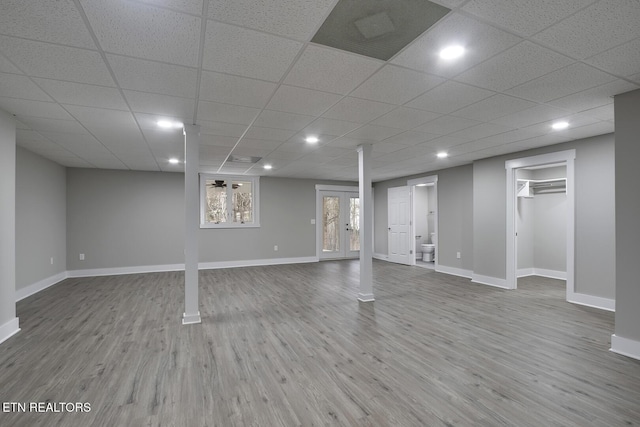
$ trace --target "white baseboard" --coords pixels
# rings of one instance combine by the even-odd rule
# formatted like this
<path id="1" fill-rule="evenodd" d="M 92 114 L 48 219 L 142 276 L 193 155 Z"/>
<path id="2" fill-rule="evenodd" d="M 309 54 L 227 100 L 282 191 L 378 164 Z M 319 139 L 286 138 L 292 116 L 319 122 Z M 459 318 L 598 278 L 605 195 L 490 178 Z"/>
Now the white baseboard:
<path id="1" fill-rule="evenodd" d="M 372 257 L 375 259 L 384 260 L 384 261 L 388 261 L 388 255 L 379 253 L 373 253 Z"/>
<path id="2" fill-rule="evenodd" d="M 360 293 L 358 293 L 357 298 L 358 301 L 363 302 L 373 302 L 375 299 L 373 294 L 371 293 L 366 294 Z"/>
<path id="3" fill-rule="evenodd" d="M 440 265 L 436 265 L 435 271 L 438 272 L 452 275 L 471 279 L 473 275 L 473 271 L 452 267 Z"/>
<path id="4" fill-rule="evenodd" d="M 560 271 L 552 270 L 537 268 L 525 268 L 517 270 L 517 277 L 538 276 L 556 279 L 562 280 L 566 280 L 566 271 Z"/>
<path id="5" fill-rule="evenodd" d="M 610 351 L 629 357 L 640 360 L 640 341 L 637 341 L 622 337 L 613 334 L 611 338 L 611 346 Z"/>
<path id="6" fill-rule="evenodd" d="M 16 291 L 16 302 L 28 297 L 47 288 L 56 284 L 68 277 L 68 273 L 69 272 L 65 271 L 44 279 Z"/>
<path id="7" fill-rule="evenodd" d="M 201 323 L 201 319 L 200 312 L 198 311 L 194 314 L 187 315 L 186 313 L 183 313 L 183 317 L 182 322 L 183 325 L 197 324 Z"/>
<path id="8" fill-rule="evenodd" d="M 525 277 L 535 275 L 534 271 L 536 270 L 533 268 L 520 268 L 522 269 L 518 269 L 516 274 L 518 278 L 523 277 Z"/>
<path id="9" fill-rule="evenodd" d="M 471 279 L 472 282 L 475 283 L 487 285 L 496 287 L 504 289 L 509 289 L 507 286 L 506 279 L 497 278 L 489 276 L 480 275 L 473 273 Z"/>
<path id="10" fill-rule="evenodd" d="M 184 270 L 184 264 L 168 264 L 166 265 L 134 266 L 126 267 L 104 268 L 80 270 L 72 270 L 68 271 L 68 277 L 73 278 L 86 277 L 107 276 L 114 275 L 135 274 L 155 272 L 178 271 Z"/>
<path id="11" fill-rule="evenodd" d="M 228 268 L 243 267 L 263 266 L 272 265 L 292 264 L 301 263 L 308 263 L 319 262 L 319 258 L 315 256 L 310 257 L 279 258 L 271 259 L 247 260 L 232 261 L 210 262 L 199 263 L 199 270 Z"/>
<path id="12" fill-rule="evenodd" d="M 0 344 L 8 339 L 20 331 L 19 324 L 19 318 L 15 317 L 4 324 L 0 326 Z"/>
<path id="13" fill-rule="evenodd" d="M 615 300 L 581 293 L 567 293 L 567 300 L 568 302 L 586 306 L 605 310 L 610 311 L 615 311 Z"/>

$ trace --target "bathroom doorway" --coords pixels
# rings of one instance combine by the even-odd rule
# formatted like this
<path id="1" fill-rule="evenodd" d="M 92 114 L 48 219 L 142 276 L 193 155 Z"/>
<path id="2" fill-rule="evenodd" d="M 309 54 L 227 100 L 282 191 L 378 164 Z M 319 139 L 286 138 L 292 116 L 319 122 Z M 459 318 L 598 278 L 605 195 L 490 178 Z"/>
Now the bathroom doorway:
<path id="1" fill-rule="evenodd" d="M 505 161 L 507 176 L 507 212 L 506 231 L 507 235 L 506 268 L 506 284 L 508 289 L 517 289 L 517 277 L 532 274 L 544 275 L 559 278 L 563 277 L 566 281 L 566 300 L 571 301 L 575 291 L 575 194 L 574 171 L 575 149 Z M 525 268 L 529 257 L 535 257 L 533 246 L 527 246 L 527 241 L 534 238 L 532 224 L 525 224 L 526 211 L 536 207 L 527 201 L 535 198 L 536 194 L 541 195 L 545 193 L 560 196 L 544 200 L 540 199 L 541 204 L 556 203 L 558 207 L 554 215 L 562 215 L 564 220 L 561 225 L 557 223 L 556 235 L 562 232 L 563 236 L 552 236 L 555 240 L 555 244 L 560 246 L 556 259 L 543 261 L 548 265 L 556 265 L 552 268 L 539 267 L 537 272 L 535 265 Z M 543 253 L 542 248 L 538 248 L 541 255 L 546 257 L 549 253 Z M 564 272 L 558 268 L 561 263 L 564 267 Z M 545 245 L 542 240 L 538 245 Z"/>
<path id="2" fill-rule="evenodd" d="M 413 250 L 412 265 L 430 269 L 437 269 L 438 263 L 437 226 L 438 222 L 437 217 L 438 208 L 437 203 L 437 176 L 432 176 L 410 180 L 407 183 L 411 192 L 412 208 L 411 223 L 411 234 L 413 237 Z"/>

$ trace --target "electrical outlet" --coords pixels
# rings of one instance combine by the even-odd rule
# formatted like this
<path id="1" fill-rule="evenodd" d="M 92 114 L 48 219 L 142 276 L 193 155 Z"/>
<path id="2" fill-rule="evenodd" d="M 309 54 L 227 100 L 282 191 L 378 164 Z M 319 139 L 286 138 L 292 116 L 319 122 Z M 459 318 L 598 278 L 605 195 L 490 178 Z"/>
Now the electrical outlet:
<path id="1" fill-rule="evenodd" d="M 79 259 L 80 261 L 84 261 L 85 259 L 85 254 L 81 253 L 79 255 Z"/>
<path id="2" fill-rule="evenodd" d="M 54 265 L 54 257 L 51 257 L 50 260 L 50 264 L 53 265 Z"/>
<path id="3" fill-rule="evenodd" d="M 458 251 L 456 255 L 457 259 L 460 259 L 461 257 L 461 253 L 459 252 Z"/>
<path id="4" fill-rule="evenodd" d="M 316 224 L 316 220 L 315 219 L 311 219 L 310 221 L 312 225 L 315 225 Z"/>
<path id="5" fill-rule="evenodd" d="M 274 245 L 274 251 L 278 251 L 278 245 Z"/>

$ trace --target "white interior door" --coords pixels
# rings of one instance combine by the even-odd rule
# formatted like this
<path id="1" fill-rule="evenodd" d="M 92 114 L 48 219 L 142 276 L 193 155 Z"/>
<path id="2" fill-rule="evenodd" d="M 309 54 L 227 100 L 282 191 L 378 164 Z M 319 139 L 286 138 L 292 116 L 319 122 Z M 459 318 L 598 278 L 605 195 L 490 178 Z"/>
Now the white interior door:
<path id="1" fill-rule="evenodd" d="M 321 259 L 355 258 L 359 257 L 360 239 L 359 210 L 360 206 L 358 193 L 337 191 L 320 191 L 320 213 L 321 229 L 319 242 L 320 246 L 319 254 Z"/>
<path id="2" fill-rule="evenodd" d="M 413 238 L 411 234 L 411 204 L 410 187 L 406 186 L 402 187 L 388 188 L 388 260 L 392 262 L 411 265 L 413 254 Z"/>

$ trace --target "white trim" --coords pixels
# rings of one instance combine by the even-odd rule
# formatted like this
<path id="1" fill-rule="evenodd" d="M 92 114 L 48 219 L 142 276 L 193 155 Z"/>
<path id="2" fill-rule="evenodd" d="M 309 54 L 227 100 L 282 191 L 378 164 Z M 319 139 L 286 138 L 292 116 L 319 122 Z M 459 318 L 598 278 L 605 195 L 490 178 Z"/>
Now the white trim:
<path id="1" fill-rule="evenodd" d="M 184 264 L 168 264 L 164 265 L 138 266 L 94 269 L 80 270 L 72 270 L 67 272 L 67 277 L 73 278 L 82 277 L 91 277 L 115 275 L 136 274 L 156 272 L 179 271 L 184 271 Z M 245 267 L 288 264 L 305 263 L 318 262 L 318 257 L 310 257 L 281 258 L 269 259 L 247 260 L 231 261 L 209 262 L 200 262 L 198 266 L 199 270 Z"/>
<path id="2" fill-rule="evenodd" d="M 492 286 L 504 289 L 512 289 L 507 286 L 506 279 L 497 278 L 489 276 L 480 275 L 472 273 L 471 281 L 474 283 Z"/>
<path id="3" fill-rule="evenodd" d="M 260 228 L 260 176 L 242 175 L 230 175 L 215 173 L 216 174 L 206 173 L 199 173 L 199 215 L 200 221 L 199 228 L 204 229 L 251 228 Z M 253 221 L 249 223 L 238 223 L 232 221 L 218 224 L 205 221 L 206 209 L 206 181 L 220 179 L 235 181 L 250 181 L 252 186 L 252 217 Z M 230 203 L 227 206 L 227 218 L 231 217 L 232 207 Z M 227 187 L 227 196 L 229 200 L 233 191 L 232 187 Z"/>
<path id="4" fill-rule="evenodd" d="M 373 258 L 376 259 L 386 261 L 388 261 L 388 256 L 387 254 L 375 253 L 375 251 L 372 255 Z"/>
<path id="5" fill-rule="evenodd" d="M 568 301 L 570 295 L 575 293 L 575 165 L 576 149 L 561 151 L 505 161 L 506 177 L 506 273 L 505 286 L 509 289 L 517 289 L 517 269 L 516 265 L 517 255 L 516 232 L 516 169 L 526 167 L 564 163 L 566 168 L 567 219 L 566 254 L 566 293 Z"/>
<path id="6" fill-rule="evenodd" d="M 535 275 L 534 271 L 536 270 L 533 268 L 522 268 L 517 270 L 517 278 L 524 277 L 532 276 Z"/>
<path id="7" fill-rule="evenodd" d="M 357 186 L 346 186 L 332 185 L 328 185 L 316 184 L 314 188 L 318 191 L 333 191 L 354 192 L 359 192 L 359 187 Z"/>
<path id="8" fill-rule="evenodd" d="M 610 351 L 622 355 L 636 359 L 640 360 L 640 341 L 637 341 L 622 337 L 613 334 L 611 338 L 611 346 Z"/>
<path id="9" fill-rule="evenodd" d="M 568 274 L 564 271 L 560 271 L 552 270 L 537 268 L 524 268 L 517 270 L 517 277 L 537 276 L 544 277 L 561 280 L 566 280 Z"/>
<path id="10" fill-rule="evenodd" d="M 448 266 L 438 265 L 435 269 L 436 272 L 457 276 L 466 278 L 471 279 L 474 273 L 470 270 L 462 269 Z"/>
<path id="11" fill-rule="evenodd" d="M 185 314 L 187 313 L 183 313 L 183 317 L 182 322 L 183 325 L 196 324 L 202 323 L 201 322 L 201 318 L 200 313 L 198 310 L 197 313 L 190 315 Z"/>
<path id="12" fill-rule="evenodd" d="M 39 292 L 64 280 L 68 277 L 68 273 L 69 272 L 65 271 L 49 277 L 48 277 L 16 291 L 15 298 L 17 302 Z"/>
<path id="13" fill-rule="evenodd" d="M 0 344 L 2 343 L 20 331 L 19 324 L 19 318 L 15 317 L 4 324 L 0 326 Z"/>
<path id="14" fill-rule="evenodd" d="M 319 262 L 319 259 L 313 255 L 312 257 L 279 258 L 271 259 L 246 260 L 211 262 L 201 262 L 199 265 L 199 270 L 231 268 L 276 265 Z"/>
<path id="15" fill-rule="evenodd" d="M 413 186 L 421 184 L 434 184 L 438 182 L 438 175 L 431 175 L 429 176 L 407 180 L 407 186 Z"/>
<path id="16" fill-rule="evenodd" d="M 373 302 L 375 299 L 373 294 L 366 294 L 358 293 L 357 296 L 357 300 L 361 302 Z"/>
<path id="17" fill-rule="evenodd" d="M 67 272 L 69 278 L 90 277 L 132 274 L 136 274 L 156 272 L 179 271 L 184 271 L 184 263 L 181 264 L 171 264 L 161 265 L 139 266 L 119 267 L 109 268 L 89 269 L 79 270 L 71 270 Z"/>
<path id="18" fill-rule="evenodd" d="M 572 293 L 567 295 L 567 301 L 571 303 L 590 307 L 610 311 L 615 312 L 615 300 L 581 293 Z"/>

